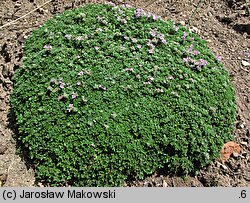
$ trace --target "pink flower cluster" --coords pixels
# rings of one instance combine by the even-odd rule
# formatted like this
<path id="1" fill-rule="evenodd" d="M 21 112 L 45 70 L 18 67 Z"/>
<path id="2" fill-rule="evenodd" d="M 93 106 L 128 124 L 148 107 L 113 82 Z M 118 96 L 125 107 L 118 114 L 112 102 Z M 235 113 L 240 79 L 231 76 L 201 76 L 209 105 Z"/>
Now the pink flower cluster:
<path id="1" fill-rule="evenodd" d="M 205 66 L 209 63 L 207 61 L 203 59 L 195 60 L 189 57 L 185 57 L 187 58 L 183 58 L 183 62 L 185 63 L 189 63 L 189 62 L 193 63 L 198 70 L 200 70 L 200 68 Z"/>
<path id="2" fill-rule="evenodd" d="M 52 50 L 52 46 L 50 45 L 44 45 L 44 47 L 43 48 L 47 50 Z"/>
<path id="3" fill-rule="evenodd" d="M 150 12 L 146 12 L 141 8 L 137 8 L 135 11 L 135 16 L 136 18 L 145 17 L 149 18 L 152 17 L 154 21 L 155 20 L 156 22 L 156 20 L 161 19 L 161 17 L 155 14 L 153 14 Z"/>
<path id="4" fill-rule="evenodd" d="M 155 48 L 154 43 L 153 45 L 150 41 L 146 43 L 148 44 L 147 45 L 151 47 L 152 48 L 147 51 L 151 54 L 152 54 Z"/>

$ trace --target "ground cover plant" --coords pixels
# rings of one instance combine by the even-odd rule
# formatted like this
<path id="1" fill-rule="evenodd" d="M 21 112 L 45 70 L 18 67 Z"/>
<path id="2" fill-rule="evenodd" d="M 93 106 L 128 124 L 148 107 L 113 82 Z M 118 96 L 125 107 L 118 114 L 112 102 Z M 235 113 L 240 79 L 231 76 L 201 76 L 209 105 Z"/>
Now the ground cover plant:
<path id="1" fill-rule="evenodd" d="M 218 157 L 222 146 L 227 141 L 232 140 L 231 132 L 233 128 L 236 111 L 234 89 L 230 83 L 228 72 L 224 69 L 219 57 L 210 51 L 205 42 L 186 28 L 171 21 L 165 21 L 160 17 L 139 8 L 133 8 L 127 4 L 119 6 L 111 3 L 105 5 L 90 5 L 57 15 L 31 34 L 24 44 L 24 63 L 16 72 L 14 78 L 14 88 L 11 97 L 11 104 L 16 117 L 19 132 L 17 138 L 26 149 L 36 171 L 37 180 L 43 181 L 52 186 L 68 185 L 79 186 L 119 186 L 129 178 L 142 178 L 162 168 L 177 173 L 185 174 L 195 172 Z"/>

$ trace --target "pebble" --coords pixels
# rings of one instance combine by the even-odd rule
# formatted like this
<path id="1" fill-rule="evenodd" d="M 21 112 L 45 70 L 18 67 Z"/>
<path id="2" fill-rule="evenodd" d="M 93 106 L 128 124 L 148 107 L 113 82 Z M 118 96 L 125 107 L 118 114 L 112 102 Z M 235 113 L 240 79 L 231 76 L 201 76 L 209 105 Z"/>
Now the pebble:
<path id="1" fill-rule="evenodd" d="M 241 145 L 248 146 L 248 143 L 246 142 L 240 142 Z"/>
<path id="2" fill-rule="evenodd" d="M 19 2 L 15 4 L 14 7 L 15 8 L 17 9 L 21 7 L 22 6 L 21 3 L 19 3 Z"/>
<path id="3" fill-rule="evenodd" d="M 241 62 L 243 66 L 250 66 L 250 63 L 244 60 L 241 61 Z"/>
<path id="4" fill-rule="evenodd" d="M 241 129 L 245 128 L 245 122 L 239 122 L 236 127 L 239 129 Z"/>
<path id="5" fill-rule="evenodd" d="M 0 99 L 5 99 L 7 95 L 5 92 L 1 92 L 0 95 Z"/>
<path id="6" fill-rule="evenodd" d="M 5 145 L 1 144 L 0 145 L 0 155 L 4 154 L 7 149 L 7 147 Z"/>
<path id="7" fill-rule="evenodd" d="M 217 167 L 220 167 L 225 170 L 228 170 L 228 167 L 225 165 L 217 161 L 215 162 Z"/>
<path id="8" fill-rule="evenodd" d="M 234 154 L 232 154 L 234 158 L 235 158 L 239 157 L 239 153 L 235 152 L 232 153 Z"/>
<path id="9" fill-rule="evenodd" d="M 193 34 L 194 33 L 199 34 L 199 29 L 196 27 L 191 27 L 190 30 Z"/>
<path id="10" fill-rule="evenodd" d="M 179 23 L 184 26 L 185 26 L 186 22 L 185 24 L 185 21 L 180 21 Z"/>
<path id="11" fill-rule="evenodd" d="M 228 170 L 228 167 L 226 165 L 222 164 L 220 164 L 220 168 L 221 166 L 224 170 Z"/>
<path id="12" fill-rule="evenodd" d="M 166 181 L 164 179 L 163 181 L 163 187 L 168 187 L 168 185 Z"/>
<path id="13" fill-rule="evenodd" d="M 7 181 L 8 175 L 6 174 L 0 174 L 0 187 L 3 187 L 6 181 Z"/>

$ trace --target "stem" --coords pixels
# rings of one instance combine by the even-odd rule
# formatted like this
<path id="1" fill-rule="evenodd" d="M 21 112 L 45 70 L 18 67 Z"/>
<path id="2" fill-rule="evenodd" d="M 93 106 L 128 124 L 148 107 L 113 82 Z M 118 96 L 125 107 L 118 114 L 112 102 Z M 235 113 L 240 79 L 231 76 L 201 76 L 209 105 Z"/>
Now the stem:
<path id="1" fill-rule="evenodd" d="M 194 15 L 197 11 L 197 10 L 200 6 L 201 2 L 202 4 L 204 0 L 199 0 L 199 1 L 195 9 L 189 18 L 187 22 L 188 25 L 190 25 L 190 23 Z"/>

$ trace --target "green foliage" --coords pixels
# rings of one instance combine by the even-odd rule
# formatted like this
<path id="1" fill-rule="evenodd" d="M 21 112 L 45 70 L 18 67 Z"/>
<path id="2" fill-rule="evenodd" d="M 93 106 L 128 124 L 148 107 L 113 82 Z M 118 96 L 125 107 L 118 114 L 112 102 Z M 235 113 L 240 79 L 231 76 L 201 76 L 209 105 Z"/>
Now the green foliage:
<path id="1" fill-rule="evenodd" d="M 191 173 L 210 163 L 218 156 L 223 143 L 232 139 L 231 133 L 236 113 L 234 90 L 229 80 L 229 76 L 223 65 L 209 49 L 206 42 L 181 25 L 176 25 L 171 21 L 165 21 L 155 15 L 128 6 L 100 5 L 91 5 L 62 13 L 49 20 L 40 28 L 34 31 L 26 41 L 24 48 L 24 59 L 22 67 L 17 70 L 14 77 L 14 88 L 11 97 L 11 102 L 16 118 L 19 130 L 18 139 L 28 151 L 29 156 L 36 170 L 37 180 L 45 181 L 52 186 L 70 184 L 74 186 L 119 186 L 128 178 L 142 178 L 164 167 L 175 173 Z"/>

